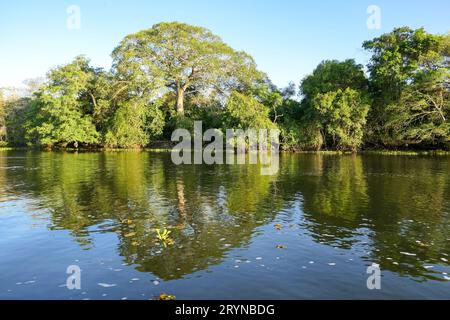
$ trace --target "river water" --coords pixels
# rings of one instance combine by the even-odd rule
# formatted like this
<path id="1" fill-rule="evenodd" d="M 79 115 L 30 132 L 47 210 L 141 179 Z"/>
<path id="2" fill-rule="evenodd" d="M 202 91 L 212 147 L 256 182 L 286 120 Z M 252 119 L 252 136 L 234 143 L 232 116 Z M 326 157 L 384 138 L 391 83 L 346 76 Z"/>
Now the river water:
<path id="1" fill-rule="evenodd" d="M 169 153 L 133 152 L 77 153 L 2 151 L 0 155 L 0 299 L 153 299 L 164 292 L 180 299 L 390 299 L 423 298 L 450 299 L 450 156 L 335 155 L 315 154 L 281 155 L 279 173 L 264 177 L 258 165 L 173 165 Z M 373 274 L 366 271 L 373 264 L 379 264 L 381 289 L 368 290 L 367 280 Z M 67 288 L 68 266 L 80 267 L 79 290 Z M 158 239 L 156 229 L 171 231 L 165 240 Z"/>

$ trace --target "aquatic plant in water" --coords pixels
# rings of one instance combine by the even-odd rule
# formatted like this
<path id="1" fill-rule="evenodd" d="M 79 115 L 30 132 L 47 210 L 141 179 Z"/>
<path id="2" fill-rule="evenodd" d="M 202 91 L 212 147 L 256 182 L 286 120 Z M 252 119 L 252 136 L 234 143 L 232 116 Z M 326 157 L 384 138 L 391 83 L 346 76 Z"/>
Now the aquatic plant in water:
<path id="1" fill-rule="evenodd" d="M 169 237 L 170 233 L 172 232 L 166 229 L 160 230 L 162 229 L 155 229 L 155 230 L 157 234 L 157 239 L 163 243 L 164 247 L 167 247 L 167 245 L 171 245 L 175 242 Z"/>

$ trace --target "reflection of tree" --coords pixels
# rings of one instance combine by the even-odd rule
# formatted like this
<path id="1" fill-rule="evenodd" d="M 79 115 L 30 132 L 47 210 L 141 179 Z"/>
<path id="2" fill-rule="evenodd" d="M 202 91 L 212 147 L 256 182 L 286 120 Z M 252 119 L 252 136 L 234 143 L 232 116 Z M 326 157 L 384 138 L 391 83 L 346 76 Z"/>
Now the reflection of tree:
<path id="1" fill-rule="evenodd" d="M 373 223 L 373 236 L 374 246 L 379 250 L 373 252 L 373 258 L 389 269 L 402 274 L 423 278 L 434 277 L 424 276 L 432 271 L 424 269 L 424 264 L 435 264 L 444 263 L 440 259 L 446 255 L 450 256 L 450 228 L 449 193 L 450 181 L 448 173 L 450 168 L 448 158 L 373 157 L 365 158 L 366 165 L 372 168 L 369 190 L 370 200 L 370 210 L 367 215 Z M 404 252 L 416 254 L 416 257 L 406 256 Z"/>
<path id="2" fill-rule="evenodd" d="M 448 158 L 422 158 L 374 156 L 357 157 L 351 156 L 299 155 L 282 158 L 282 169 L 281 176 L 288 175 L 287 184 L 284 179 L 281 187 L 286 195 L 293 191 L 297 192 L 302 200 L 305 222 L 302 226 L 310 231 L 312 237 L 318 242 L 349 249 L 362 244 L 364 236 L 369 238 L 370 262 L 379 263 L 384 269 L 415 277 L 429 277 L 431 271 L 424 268 L 424 264 L 434 264 L 445 263 L 440 259 L 446 254 L 450 257 L 450 205 L 448 195 L 450 191 L 449 163 Z M 409 256 L 404 253 L 411 253 L 417 256 Z"/>
<path id="3" fill-rule="evenodd" d="M 7 160 L 6 155 L 8 154 L 5 152 L 0 151 L 0 200 L 4 200 L 3 198 L 6 194 L 6 190 L 3 189 L 7 186 L 6 176 L 6 172 L 7 168 L 6 169 Z"/>
<path id="4" fill-rule="evenodd" d="M 351 250 L 361 244 L 363 235 L 370 253 L 370 262 L 380 263 L 383 269 L 419 277 L 430 273 L 421 266 L 426 263 L 439 263 L 443 253 L 449 254 L 450 203 L 448 198 L 450 183 L 448 158 L 429 158 L 311 155 L 281 155 L 280 170 L 278 176 L 262 176 L 259 166 L 175 166 L 170 159 L 170 154 L 155 154 L 143 152 L 83 153 L 22 153 L 16 158 L 14 152 L 6 152 L 0 159 L 0 167 L 18 167 L 18 170 L 0 170 L 0 189 L 16 195 L 25 195 L 35 200 L 32 205 L 49 213 L 51 229 L 68 229 L 79 244 L 90 247 L 93 232 L 115 232 L 119 238 L 119 252 L 127 262 L 137 264 L 139 270 L 153 273 L 164 279 L 175 279 L 220 262 L 230 248 L 241 247 L 248 244 L 257 227 L 272 220 L 282 209 L 294 215 L 293 203 L 302 210 L 301 225 L 315 241 Z M 164 248 L 156 239 L 155 228 L 168 228 L 175 245 Z M 405 255 L 400 252 L 415 253 L 415 257 Z"/>
<path id="5" fill-rule="evenodd" d="M 205 167 L 201 170 L 194 166 L 175 167 L 168 162 L 161 162 L 166 165 L 162 169 L 166 175 L 161 186 L 166 192 L 166 199 L 173 204 L 169 220 L 165 225 L 172 231 L 171 237 L 175 240 L 175 244 L 164 249 L 158 244 L 142 245 L 137 248 L 134 256 L 123 254 L 133 259 L 127 261 L 140 265 L 139 269 L 143 271 L 150 271 L 165 279 L 175 279 L 220 262 L 229 248 L 238 247 L 246 244 L 251 237 L 256 227 L 263 223 L 264 218 L 272 219 L 278 209 L 275 205 L 272 210 L 258 210 L 259 207 L 267 206 L 270 202 L 268 189 L 272 186 L 268 183 L 261 184 L 260 168 L 256 166 L 248 168 L 244 176 L 240 171 L 230 170 L 223 167 Z M 148 238 L 153 238 L 155 234 L 151 234 Z"/>
<path id="6" fill-rule="evenodd" d="M 289 176 L 292 176 L 296 184 L 297 192 L 301 193 L 304 215 L 308 222 L 303 226 L 311 231 L 311 235 L 317 242 L 326 242 L 344 248 L 350 248 L 355 241 L 355 231 L 362 221 L 363 216 L 367 209 L 368 198 L 367 193 L 367 182 L 364 175 L 364 171 L 361 157 L 351 156 L 337 156 L 316 154 L 299 156 L 285 160 L 289 162 Z"/>
<path id="7" fill-rule="evenodd" d="M 119 251 L 128 263 L 138 264 L 140 270 L 152 272 L 164 279 L 178 278 L 219 262 L 230 248 L 242 246 L 248 242 L 254 231 L 266 218 L 272 219 L 280 206 L 271 202 L 269 190 L 272 186 L 269 178 L 261 176 L 259 166 L 235 168 L 217 167 L 176 166 L 171 163 L 170 155 L 141 152 L 116 152 L 112 153 L 34 153 L 26 156 L 26 167 L 35 170 L 24 170 L 7 178 L 26 182 L 15 187 L 15 191 L 29 195 L 38 200 L 36 206 L 50 212 L 51 229 L 67 229 L 81 245 L 90 247 L 92 232 L 116 232 L 120 238 Z M 164 249 L 156 238 L 155 228 L 166 228 L 172 231 L 171 236 L 176 243 Z"/>

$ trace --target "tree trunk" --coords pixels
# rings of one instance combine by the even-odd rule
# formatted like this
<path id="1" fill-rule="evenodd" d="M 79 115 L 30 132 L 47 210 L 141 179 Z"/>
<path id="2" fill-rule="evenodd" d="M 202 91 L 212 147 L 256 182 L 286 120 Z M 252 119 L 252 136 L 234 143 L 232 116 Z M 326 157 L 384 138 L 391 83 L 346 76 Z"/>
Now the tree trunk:
<path id="1" fill-rule="evenodd" d="M 177 113 L 181 115 L 184 114 L 184 93 L 185 93 L 183 89 L 182 88 L 178 88 L 177 93 L 176 109 Z"/>

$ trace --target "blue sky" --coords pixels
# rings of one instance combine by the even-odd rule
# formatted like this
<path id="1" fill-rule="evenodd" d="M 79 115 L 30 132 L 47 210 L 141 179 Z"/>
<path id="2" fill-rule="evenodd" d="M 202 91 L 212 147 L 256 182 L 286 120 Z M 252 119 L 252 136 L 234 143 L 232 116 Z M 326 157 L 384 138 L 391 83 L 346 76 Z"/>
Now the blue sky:
<path id="1" fill-rule="evenodd" d="M 91 58 L 93 65 L 109 68 L 111 64 L 110 53 L 125 35 L 147 28 L 160 21 L 181 21 L 206 27 L 222 37 L 224 41 L 236 49 L 244 50 L 254 57 L 260 69 L 268 74 L 277 86 L 286 86 L 290 80 L 296 82 L 312 71 L 319 62 L 325 59 L 339 59 L 354 58 L 360 63 L 366 63 L 369 57 L 361 48 L 361 42 L 390 31 L 397 26 L 425 27 L 431 33 L 445 33 L 450 31 L 450 1 L 446 0 L 314 0 L 169 0 L 73 0 L 69 1 L 53 0 L 22 0 L 8 1 L 0 0 L 0 86 L 19 86 L 24 79 L 44 76 L 50 67 L 69 62 L 75 55 L 84 54 Z M 67 8 L 71 5 L 77 5 L 81 11 L 81 30 L 71 30 L 67 29 Z M 366 22 L 369 16 L 366 11 L 369 5 L 377 5 L 381 10 L 381 30 L 367 29 Z"/>

